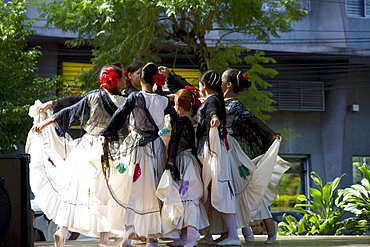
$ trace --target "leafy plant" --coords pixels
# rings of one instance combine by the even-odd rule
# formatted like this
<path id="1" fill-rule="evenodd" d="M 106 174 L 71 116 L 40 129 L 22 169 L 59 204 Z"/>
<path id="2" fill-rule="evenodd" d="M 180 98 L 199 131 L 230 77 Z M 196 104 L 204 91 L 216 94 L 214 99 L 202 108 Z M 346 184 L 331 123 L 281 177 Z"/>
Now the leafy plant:
<path id="1" fill-rule="evenodd" d="M 344 174 L 337 178 L 332 182 L 328 182 L 324 186 L 321 179 L 316 172 L 312 172 L 311 177 L 319 189 L 310 188 L 310 194 L 312 200 L 303 195 L 296 197 L 300 201 L 305 201 L 309 203 L 296 204 L 294 210 L 298 213 L 302 214 L 303 216 L 299 221 L 292 216 L 283 216 L 283 220 L 279 225 L 279 235 L 327 235 L 350 234 L 361 234 L 364 230 L 364 225 L 367 223 L 363 220 L 356 220 L 356 218 L 341 219 L 345 212 L 341 206 L 344 198 L 343 190 L 336 189 L 338 186 Z"/>
<path id="2" fill-rule="evenodd" d="M 365 230 L 369 229 L 370 219 L 370 171 L 368 165 L 364 163 L 364 164 L 355 163 L 359 170 L 363 173 L 364 177 L 361 181 L 361 184 L 355 184 L 350 186 L 350 188 L 343 189 L 343 199 L 341 203 L 340 203 L 345 211 L 348 211 L 354 214 L 359 218 L 363 220 L 367 221 L 367 226 Z"/>
<path id="3" fill-rule="evenodd" d="M 323 185 L 322 181 L 318 174 L 312 171 L 311 178 L 318 187 L 318 189 L 310 188 L 310 193 L 312 200 L 303 195 L 296 197 L 300 201 L 306 201 L 309 203 L 296 204 L 294 210 L 298 213 L 303 214 L 303 218 L 298 221 L 294 218 L 288 216 L 283 218 L 283 222 L 280 223 L 279 233 L 283 235 L 331 235 L 338 234 L 343 227 L 344 222 L 341 221 L 341 218 L 345 212 L 335 203 L 342 197 L 342 194 L 338 192 L 337 188 L 344 174 L 336 179 L 332 182 L 329 182 Z"/>

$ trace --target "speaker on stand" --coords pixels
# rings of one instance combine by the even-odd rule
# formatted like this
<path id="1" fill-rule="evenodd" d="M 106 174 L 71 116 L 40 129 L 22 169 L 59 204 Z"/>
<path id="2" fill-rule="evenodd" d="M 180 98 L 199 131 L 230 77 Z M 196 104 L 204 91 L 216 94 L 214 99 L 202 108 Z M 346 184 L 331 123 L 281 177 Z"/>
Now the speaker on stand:
<path id="1" fill-rule="evenodd" d="M 6 235 L 9 229 L 11 221 L 12 209 L 11 201 L 9 195 L 4 187 L 5 180 L 4 177 L 0 177 L 0 206 L 1 204 L 0 211 L 0 244 L 1 246 L 4 242 L 5 235 Z"/>
<path id="2" fill-rule="evenodd" d="M 32 222 L 33 222 L 30 203 L 29 172 L 29 162 L 30 156 L 26 154 L 20 154 L 16 155 L 0 155 L 0 177 L 2 177 L 2 182 L 0 182 L 0 246 L 19 247 L 34 246 L 33 239 L 33 229 Z"/>

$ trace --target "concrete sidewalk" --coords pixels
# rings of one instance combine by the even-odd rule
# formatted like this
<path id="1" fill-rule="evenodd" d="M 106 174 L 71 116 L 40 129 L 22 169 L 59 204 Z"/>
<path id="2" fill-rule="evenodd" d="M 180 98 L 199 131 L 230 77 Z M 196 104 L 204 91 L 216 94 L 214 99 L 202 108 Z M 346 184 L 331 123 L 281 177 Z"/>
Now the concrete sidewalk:
<path id="1" fill-rule="evenodd" d="M 370 236 L 278 236 L 276 242 L 273 244 L 268 245 L 264 243 L 267 237 L 266 235 L 255 235 L 255 243 L 246 243 L 241 236 L 242 246 L 250 247 L 257 246 L 275 247 L 280 246 L 293 246 L 297 247 L 314 246 L 319 247 L 323 246 L 328 247 L 328 246 L 337 247 L 370 247 Z M 65 247 L 74 247 L 72 246 L 81 247 L 99 247 L 99 240 L 77 240 L 75 241 L 67 241 Z M 51 242 L 35 242 L 35 246 L 53 247 L 55 243 Z M 134 241 L 132 246 L 139 246 L 145 247 L 145 243 Z M 168 241 L 160 241 L 158 244 L 159 247 L 165 247 Z M 201 246 L 208 246 L 206 245 L 198 245 Z"/>

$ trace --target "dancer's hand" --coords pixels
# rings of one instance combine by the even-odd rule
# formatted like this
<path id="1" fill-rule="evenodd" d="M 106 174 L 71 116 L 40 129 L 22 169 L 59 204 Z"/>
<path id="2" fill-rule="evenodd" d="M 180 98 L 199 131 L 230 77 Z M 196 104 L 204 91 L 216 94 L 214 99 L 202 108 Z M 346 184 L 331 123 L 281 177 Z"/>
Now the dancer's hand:
<path id="1" fill-rule="evenodd" d="M 41 133 L 43 129 L 47 126 L 52 123 L 51 119 L 49 119 L 51 118 L 47 119 L 39 123 L 34 125 L 31 130 L 33 131 L 31 132 Z"/>
<path id="2" fill-rule="evenodd" d="M 40 106 L 39 111 L 41 113 L 45 113 L 47 109 L 51 108 L 52 106 L 52 101 L 47 101 L 49 102 L 44 103 Z"/>
<path id="3" fill-rule="evenodd" d="M 159 66 L 158 68 L 158 72 L 164 75 L 168 78 L 170 73 L 172 74 L 170 70 L 169 71 L 168 67 L 164 66 Z"/>
<path id="4" fill-rule="evenodd" d="M 216 128 L 220 125 L 220 122 L 217 116 L 218 115 L 213 115 L 211 120 L 210 123 L 211 128 L 217 127 Z"/>
<path id="5" fill-rule="evenodd" d="M 106 142 L 106 138 L 103 136 L 99 136 L 99 141 L 101 142 L 102 146 L 104 146 Z"/>
<path id="6" fill-rule="evenodd" d="M 167 97 L 170 101 L 174 101 L 175 99 L 175 94 L 169 94 L 165 96 L 167 96 Z"/>
<path id="7" fill-rule="evenodd" d="M 166 164 L 165 168 L 166 170 L 170 170 L 172 176 L 175 181 L 177 182 L 181 181 L 181 176 L 179 171 L 176 165 L 172 163 L 167 163 L 169 164 Z"/>
<path id="8" fill-rule="evenodd" d="M 278 140 L 280 143 L 282 140 L 282 136 L 278 134 L 279 135 L 275 135 L 271 138 L 274 140 Z"/>
<path id="9" fill-rule="evenodd" d="M 32 132 L 41 133 L 42 129 L 44 128 L 42 124 L 40 122 L 39 124 L 35 124 L 32 128 Z"/>

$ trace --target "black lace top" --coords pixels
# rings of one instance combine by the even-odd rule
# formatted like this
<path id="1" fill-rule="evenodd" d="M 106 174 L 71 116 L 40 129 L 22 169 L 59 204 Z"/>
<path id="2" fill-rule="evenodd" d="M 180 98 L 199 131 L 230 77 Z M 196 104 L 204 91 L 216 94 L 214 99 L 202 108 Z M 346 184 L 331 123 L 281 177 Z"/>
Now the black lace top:
<path id="1" fill-rule="evenodd" d="M 123 138 L 119 136 L 119 131 L 123 128 L 126 121 L 129 117 L 129 129 L 134 130 L 142 135 L 138 145 L 143 146 L 159 137 L 158 134 L 159 129 L 153 118 L 152 114 L 149 111 L 146 106 L 146 102 L 142 92 L 132 92 L 129 96 L 124 104 L 117 110 L 108 124 L 101 133 L 108 141 L 116 141 Z M 169 102 L 168 104 L 168 100 L 165 96 L 157 95 L 155 97 L 162 97 L 166 99 L 166 106 L 164 110 L 165 113 L 171 113 Z"/>
<path id="2" fill-rule="evenodd" d="M 98 135 L 102 129 L 103 129 L 119 106 L 124 102 L 125 98 L 121 95 L 110 95 L 103 89 L 98 89 L 90 92 L 80 99 L 78 102 L 55 113 L 52 118 L 54 123 L 57 125 L 62 134 L 69 132 L 72 127 L 78 127 L 93 135 Z"/>
<path id="3" fill-rule="evenodd" d="M 271 129 L 262 121 L 246 109 L 244 105 L 240 101 L 236 99 L 230 99 L 225 101 L 226 113 L 226 124 L 229 135 L 230 134 L 237 140 L 242 148 L 246 153 L 246 154 L 252 158 L 256 157 L 261 154 L 265 153 L 272 143 L 273 142 L 272 137 L 277 134 Z"/>
<path id="4" fill-rule="evenodd" d="M 168 145 L 168 163 L 176 165 L 175 160 L 176 162 L 176 156 L 186 150 L 190 150 L 196 157 L 195 134 L 193 125 L 191 121 L 188 117 L 178 117 L 173 125 L 171 134 L 171 138 Z"/>
<path id="5" fill-rule="evenodd" d="M 208 136 L 210 128 L 210 122 L 212 118 L 213 115 L 217 115 L 221 123 L 219 127 L 218 127 L 221 140 L 225 135 L 225 134 L 223 130 L 225 119 L 222 118 L 222 116 L 225 116 L 225 109 L 222 109 L 220 102 L 217 96 L 213 95 L 211 95 L 204 101 L 198 110 L 197 114 L 197 118 L 198 124 L 196 134 L 198 142 L 200 145 L 209 139 Z"/>
<path id="6" fill-rule="evenodd" d="M 87 93 L 84 94 L 78 95 L 72 95 L 57 99 L 53 100 L 53 109 L 54 113 L 55 113 L 78 102 L 84 98 L 86 96 L 97 91 L 98 89 L 87 92 Z"/>

